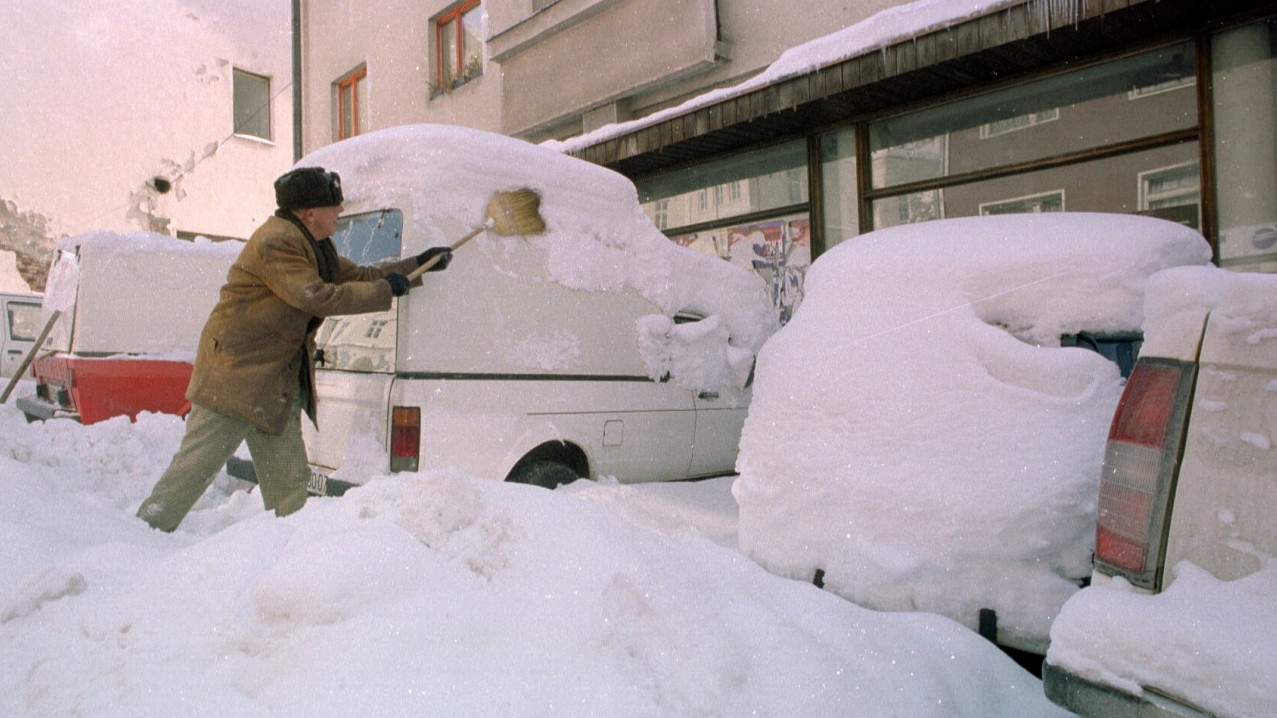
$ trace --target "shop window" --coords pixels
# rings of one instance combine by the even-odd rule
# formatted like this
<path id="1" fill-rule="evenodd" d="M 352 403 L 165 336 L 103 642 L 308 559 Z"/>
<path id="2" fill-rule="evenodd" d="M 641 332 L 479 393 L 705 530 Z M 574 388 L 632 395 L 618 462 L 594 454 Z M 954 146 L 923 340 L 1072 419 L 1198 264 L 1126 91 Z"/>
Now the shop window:
<path id="1" fill-rule="evenodd" d="M 647 216 L 676 243 L 755 271 L 767 287 L 782 322 L 787 321 L 801 300 L 805 272 L 811 261 L 811 239 L 805 141 L 799 141 L 718 161 L 637 182 L 640 198 Z"/>
<path id="2" fill-rule="evenodd" d="M 1090 151 L 1096 149 L 1197 127 L 1197 111 L 1195 93 L 1167 92 L 1142 96 L 1137 103 L 1131 99 L 1129 89 L 1182 80 L 1193 73 L 1193 45 L 1186 43 L 875 123 L 869 124 L 869 145 L 874 164 L 872 175 L 875 189 L 924 180 L 941 179 Z M 1034 122 L 1035 132 L 996 131 Z"/>
<path id="3" fill-rule="evenodd" d="M 457 5 L 435 18 L 433 24 L 435 32 L 435 67 L 433 92 L 438 93 L 447 92 L 481 76 L 483 71 L 482 8 L 479 0 L 468 0 Z"/>
<path id="4" fill-rule="evenodd" d="M 995 215 L 1052 212 L 1063 212 L 1065 208 L 1065 193 L 1061 190 L 1052 192 L 1042 193 L 998 201 L 981 203 L 979 207 L 979 214 L 983 216 Z"/>
<path id="5" fill-rule="evenodd" d="M 667 226 L 675 230 L 760 213 L 782 213 L 786 209 L 808 202 L 805 142 L 799 141 L 773 148 L 757 151 L 669 174 L 640 180 L 638 184 L 640 199 L 646 212 L 655 222 L 656 202 L 662 199 Z"/>
<path id="6" fill-rule="evenodd" d="M 361 67 L 338 81 L 335 85 L 337 99 L 338 139 L 348 139 L 368 130 L 368 115 L 366 97 L 367 69 Z"/>
<path id="7" fill-rule="evenodd" d="M 1237 270 L 1277 272 L 1277 62 L 1273 56 L 1277 43 L 1277 20 L 1254 24 L 1219 34 L 1212 38 L 1212 97 L 1215 127 L 1216 207 L 1218 211 L 1219 265 Z"/>
<path id="8" fill-rule="evenodd" d="M 269 78 L 240 70 L 233 69 L 233 118 L 235 134 L 271 141 L 270 82 Z"/>
<path id="9" fill-rule="evenodd" d="M 1143 173 L 1195 163 L 1197 146 L 1193 140 L 1198 127 L 1196 93 L 1173 91 L 1195 84 L 1194 45 L 1182 42 L 1165 48 L 866 125 L 870 186 L 858 188 L 868 201 L 872 228 L 999 211 L 1054 211 L 1061 208 L 1066 194 L 1072 211 L 1159 212 L 1143 203 Z M 1149 174 L 1150 201 L 1189 202 L 1183 198 L 1171 200 L 1171 177 Z M 823 204 L 828 217 L 832 200 L 827 187 Z"/>

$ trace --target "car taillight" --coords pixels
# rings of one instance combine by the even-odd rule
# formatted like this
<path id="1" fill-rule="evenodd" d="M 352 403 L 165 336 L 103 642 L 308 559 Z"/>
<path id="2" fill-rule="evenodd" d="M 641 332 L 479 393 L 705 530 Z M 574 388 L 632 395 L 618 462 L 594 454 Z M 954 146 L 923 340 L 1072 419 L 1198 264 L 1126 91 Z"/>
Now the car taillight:
<path id="1" fill-rule="evenodd" d="M 418 470 L 419 461 L 421 417 L 419 407 L 394 406 L 392 410 L 392 420 L 390 434 L 390 468 L 392 472 Z"/>
<path id="2" fill-rule="evenodd" d="M 1111 426 L 1100 484 L 1096 546 L 1096 566 L 1108 574 L 1124 576 L 1134 585 L 1155 590 L 1160 582 L 1161 559 L 1167 521 L 1167 504 L 1173 490 L 1194 379 L 1193 364 L 1178 361 L 1151 359 L 1139 361 L 1129 379 Z"/>

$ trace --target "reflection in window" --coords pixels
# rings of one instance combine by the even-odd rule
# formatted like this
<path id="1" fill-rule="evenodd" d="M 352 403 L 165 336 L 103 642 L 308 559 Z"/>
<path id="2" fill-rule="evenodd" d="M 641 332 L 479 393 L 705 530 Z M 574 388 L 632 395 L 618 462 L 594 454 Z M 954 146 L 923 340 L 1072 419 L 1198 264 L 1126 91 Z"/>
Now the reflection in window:
<path id="1" fill-rule="evenodd" d="M 819 137 L 820 149 L 823 210 L 823 241 L 825 250 L 859 233 L 859 203 L 855 128 L 847 128 Z"/>
<path id="2" fill-rule="evenodd" d="M 873 161 L 872 188 L 877 189 L 983 171 L 1019 163 L 1026 163 L 1197 127 L 1197 110 L 1195 92 L 1161 92 L 1132 99 L 1130 91 L 1133 87 L 1162 87 L 1193 82 L 1193 45 L 1183 43 L 1128 58 L 869 124 L 869 150 Z M 1011 129 L 1034 127 L 1033 132 L 1015 132 Z"/>
<path id="3" fill-rule="evenodd" d="M 1057 108 L 1050 108 L 1041 112 L 1029 113 L 1002 120 L 998 120 L 983 124 L 980 130 L 980 139 L 988 139 L 1002 134 L 1027 129 L 1048 122 L 1059 120 L 1059 112 Z"/>
<path id="4" fill-rule="evenodd" d="M 661 229 L 689 227 L 775 209 L 779 210 L 806 202 L 808 197 L 805 142 L 800 141 L 706 164 L 700 167 L 637 181 L 640 198 L 646 213 Z"/>
<path id="5" fill-rule="evenodd" d="M 1015 214 L 1049 212 L 1064 212 L 1065 198 L 1063 190 L 1043 193 L 1000 201 L 983 203 L 979 207 L 979 214 L 983 216 L 1009 214 Z"/>

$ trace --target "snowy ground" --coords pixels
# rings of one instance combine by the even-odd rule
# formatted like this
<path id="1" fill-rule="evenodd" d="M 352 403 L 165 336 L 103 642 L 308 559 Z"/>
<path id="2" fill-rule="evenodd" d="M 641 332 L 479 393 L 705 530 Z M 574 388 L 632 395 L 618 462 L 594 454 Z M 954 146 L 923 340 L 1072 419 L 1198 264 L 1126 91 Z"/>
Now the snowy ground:
<path id="1" fill-rule="evenodd" d="M 180 440 L 182 423 L 172 416 L 144 414 L 136 425 L 120 417 L 87 428 L 65 420 L 28 425 L 11 404 L 0 408 L 0 482 L 7 497 L 0 511 L 0 715 L 119 715 L 868 715 L 1058 715 L 1042 696 L 1041 685 L 986 641 L 950 620 L 930 614 L 883 614 L 865 610 L 810 585 L 771 576 L 734 550 L 734 510 L 729 481 L 644 487 L 602 483 L 552 492 L 443 472 L 380 477 L 340 498 L 313 500 L 299 513 L 280 520 L 262 510 L 260 499 L 224 477 L 173 535 L 152 531 L 132 515 Z"/>

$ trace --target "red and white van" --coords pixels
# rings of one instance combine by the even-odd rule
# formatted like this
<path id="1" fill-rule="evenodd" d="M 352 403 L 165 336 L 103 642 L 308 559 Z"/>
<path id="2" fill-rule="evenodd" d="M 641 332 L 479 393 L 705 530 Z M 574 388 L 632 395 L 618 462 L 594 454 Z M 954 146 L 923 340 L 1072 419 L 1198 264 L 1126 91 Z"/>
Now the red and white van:
<path id="1" fill-rule="evenodd" d="M 51 267 L 44 300 L 41 328 L 56 309 L 60 316 L 32 364 L 37 393 L 18 399 L 16 404 L 30 420 L 68 417 L 89 425 L 122 414 L 134 419 L 142 411 L 183 415 L 190 407 L 184 396 L 191 372 L 199 334 L 229 269 L 243 245 L 239 242 L 186 241 L 148 232 L 127 233 L 93 232 L 62 239 Z"/>

